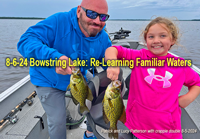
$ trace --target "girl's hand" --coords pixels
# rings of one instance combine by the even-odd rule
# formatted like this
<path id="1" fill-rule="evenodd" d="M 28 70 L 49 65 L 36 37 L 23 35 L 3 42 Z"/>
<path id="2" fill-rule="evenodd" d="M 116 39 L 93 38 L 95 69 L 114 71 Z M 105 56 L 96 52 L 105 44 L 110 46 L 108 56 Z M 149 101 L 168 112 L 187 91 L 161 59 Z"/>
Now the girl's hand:
<path id="1" fill-rule="evenodd" d="M 181 96 L 180 95 L 178 99 L 179 101 L 179 105 L 181 108 L 185 108 L 186 107 L 197 98 L 200 93 L 200 87 L 198 86 L 193 86 L 188 90 L 190 91 L 186 94 Z"/>
<path id="2" fill-rule="evenodd" d="M 107 70 L 107 78 L 111 79 L 112 80 L 117 80 L 118 78 L 118 76 L 120 72 L 120 68 L 118 67 L 108 67 Z"/>
<path id="3" fill-rule="evenodd" d="M 106 49 L 105 56 L 105 60 L 107 63 L 107 60 L 117 60 L 118 50 L 114 47 L 110 47 Z M 120 68 L 118 67 L 108 67 L 107 70 L 107 78 L 111 79 L 112 80 L 117 80 L 118 78 L 118 76 L 120 72 Z"/>

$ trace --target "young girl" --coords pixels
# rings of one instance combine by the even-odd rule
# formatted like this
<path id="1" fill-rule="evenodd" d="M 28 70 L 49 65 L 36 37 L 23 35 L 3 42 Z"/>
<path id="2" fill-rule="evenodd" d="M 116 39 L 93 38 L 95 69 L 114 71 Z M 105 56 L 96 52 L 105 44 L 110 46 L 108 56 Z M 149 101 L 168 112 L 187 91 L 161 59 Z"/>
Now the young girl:
<path id="1" fill-rule="evenodd" d="M 184 59 L 176 57 L 168 53 L 168 52 L 173 45 L 177 43 L 178 36 L 178 32 L 177 28 L 170 20 L 161 17 L 157 17 L 148 24 L 143 33 L 144 39 L 147 45 L 148 50 L 144 49 L 138 50 L 128 49 L 121 46 L 115 46 L 111 47 L 106 50 L 105 57 L 106 61 L 112 59 L 119 59 L 134 60 L 135 66 L 132 70 L 131 75 L 130 83 L 130 87 L 126 112 L 126 121 L 125 125 L 131 130 L 134 135 L 140 139 L 182 139 L 181 126 L 181 111 L 180 107 L 184 108 L 197 98 L 200 93 L 200 79 L 199 75 L 186 65 Z M 117 79 L 119 72 L 119 67 L 109 67 L 107 70 L 107 77 L 113 80 Z M 183 85 L 187 86 L 189 89 L 188 93 L 182 96 L 178 96 L 180 92 Z M 178 66 L 169 66 L 167 62 L 171 59 L 172 61 L 173 57 L 176 62 L 179 62 Z M 146 67 L 144 64 L 146 61 Z"/>

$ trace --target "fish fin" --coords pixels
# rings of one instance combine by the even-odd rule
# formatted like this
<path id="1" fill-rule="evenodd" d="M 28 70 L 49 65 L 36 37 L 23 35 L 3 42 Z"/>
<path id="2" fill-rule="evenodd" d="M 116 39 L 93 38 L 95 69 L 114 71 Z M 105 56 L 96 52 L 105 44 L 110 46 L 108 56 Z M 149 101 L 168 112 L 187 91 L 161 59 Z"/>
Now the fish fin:
<path id="1" fill-rule="evenodd" d="M 70 84 L 69 84 L 66 90 L 67 91 L 71 90 L 70 89 Z"/>
<path id="2" fill-rule="evenodd" d="M 103 118 L 105 123 L 108 124 L 109 121 L 105 113 L 104 108 L 103 111 Z"/>
<path id="3" fill-rule="evenodd" d="M 79 91 L 77 87 L 76 84 L 73 84 L 74 89 L 76 92 L 80 92 Z"/>
<path id="4" fill-rule="evenodd" d="M 112 131 L 108 133 L 108 137 L 112 139 L 112 138 L 117 139 L 118 139 L 118 135 L 117 126 L 113 127 L 109 127 L 111 128 L 108 130 Z"/>
<path id="5" fill-rule="evenodd" d="M 93 95 L 90 88 L 88 86 L 88 92 L 87 99 L 91 101 L 93 100 Z"/>
<path id="6" fill-rule="evenodd" d="M 109 100 L 108 98 L 108 103 L 110 107 L 113 107 L 113 105 L 110 98 Z"/>
<path id="7" fill-rule="evenodd" d="M 127 122 L 126 121 L 126 117 L 125 106 L 123 106 L 123 109 L 122 114 L 119 120 L 123 123 Z"/>
<path id="8" fill-rule="evenodd" d="M 71 95 L 73 101 L 75 105 L 79 104 L 79 102 Z"/>
<path id="9" fill-rule="evenodd" d="M 88 111 L 89 113 L 89 110 L 86 105 L 84 106 L 80 106 L 80 111 L 82 115 L 84 111 Z"/>

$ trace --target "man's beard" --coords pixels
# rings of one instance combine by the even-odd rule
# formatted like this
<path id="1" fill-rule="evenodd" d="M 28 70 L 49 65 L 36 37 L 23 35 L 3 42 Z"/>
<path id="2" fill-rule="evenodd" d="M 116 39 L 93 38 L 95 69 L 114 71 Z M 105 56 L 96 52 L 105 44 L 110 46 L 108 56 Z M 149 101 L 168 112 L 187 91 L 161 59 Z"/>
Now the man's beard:
<path id="1" fill-rule="evenodd" d="M 90 37 L 94 37 L 98 34 L 97 33 L 101 32 L 97 29 L 92 29 L 92 32 L 91 30 L 90 32 L 88 27 L 91 25 L 95 25 L 100 27 L 101 29 L 102 27 L 103 26 L 94 23 L 92 22 L 87 22 L 82 19 L 82 13 L 80 13 L 80 17 L 79 20 L 80 24 L 85 31 L 86 31 L 89 36 Z"/>

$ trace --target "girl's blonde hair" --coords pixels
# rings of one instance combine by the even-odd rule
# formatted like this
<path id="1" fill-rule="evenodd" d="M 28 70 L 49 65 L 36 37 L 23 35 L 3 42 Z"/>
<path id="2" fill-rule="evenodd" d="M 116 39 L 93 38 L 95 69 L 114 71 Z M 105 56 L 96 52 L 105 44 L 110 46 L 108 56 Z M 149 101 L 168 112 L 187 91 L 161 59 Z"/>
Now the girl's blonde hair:
<path id="1" fill-rule="evenodd" d="M 179 39 L 179 30 L 177 26 L 170 20 L 166 18 L 162 17 L 158 17 L 154 19 L 146 26 L 146 27 L 144 31 L 142 33 L 143 38 L 145 41 L 146 43 L 146 37 L 150 27 L 156 24 L 162 24 L 166 25 L 167 28 L 166 29 L 170 34 L 171 32 L 172 38 L 172 40 L 175 41 L 176 46 L 177 45 L 179 45 L 178 41 Z"/>

